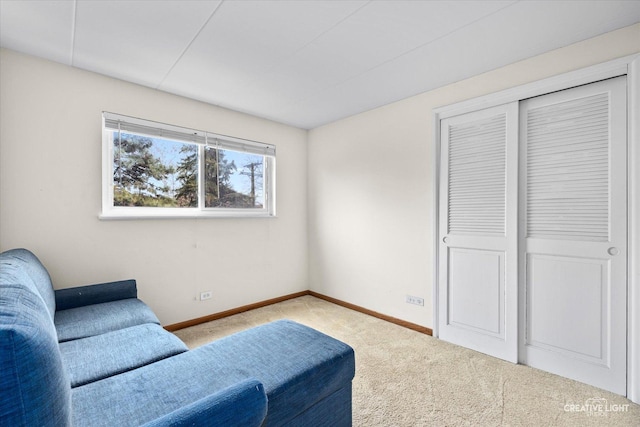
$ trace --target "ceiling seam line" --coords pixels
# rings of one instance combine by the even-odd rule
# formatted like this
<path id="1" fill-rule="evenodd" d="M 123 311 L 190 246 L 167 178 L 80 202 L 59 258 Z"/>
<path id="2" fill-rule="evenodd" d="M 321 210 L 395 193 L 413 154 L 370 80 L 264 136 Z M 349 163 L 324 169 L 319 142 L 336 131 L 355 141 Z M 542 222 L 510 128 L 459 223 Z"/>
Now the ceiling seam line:
<path id="1" fill-rule="evenodd" d="M 378 64 L 344 80 L 331 86 L 325 87 L 315 93 L 321 93 L 326 90 L 331 88 L 335 88 L 343 84 L 360 77 L 372 71 L 398 59 L 428 45 L 438 41 L 474 24 L 513 6 L 522 1 L 523 0 L 517 0 L 510 4 L 464 25 L 443 35 L 413 48 L 401 54 Z M 293 101 L 290 105 L 294 106 L 311 97 L 304 97 Z"/>
<path id="2" fill-rule="evenodd" d="M 69 63 L 70 66 L 74 66 L 74 56 L 76 36 L 76 30 L 77 10 L 78 4 L 77 0 L 74 0 L 72 20 L 71 43 L 71 50 L 70 54 Z"/>
<path id="3" fill-rule="evenodd" d="M 222 0 L 210 15 L 208 19 L 204 23 L 198 31 L 184 49 L 173 64 L 169 69 L 162 79 L 155 87 L 155 89 L 159 89 L 162 85 L 169 75 L 180 61 L 207 25 L 220 8 L 225 1 L 226 0 Z"/>
<path id="4" fill-rule="evenodd" d="M 446 34 L 424 43 L 382 63 L 364 72 L 363 74 L 369 71 L 379 67 L 387 63 L 395 60 L 423 47 L 445 38 L 461 30 L 477 23 L 500 12 L 513 6 L 522 1 L 523 0 L 516 0 L 508 5 L 501 8 L 495 11 L 466 24 L 451 31 Z"/>
<path id="5" fill-rule="evenodd" d="M 323 36 L 329 32 L 333 30 L 344 22 L 363 9 L 371 4 L 373 0 L 368 0 L 367 2 L 343 18 L 330 27 L 296 50 L 287 56 L 293 56 L 310 45 Z"/>
<path id="6" fill-rule="evenodd" d="M 367 0 L 366 3 L 359 7 L 355 10 L 334 24 L 328 29 L 319 34 L 309 41 L 291 53 L 280 56 L 274 63 L 269 66 L 264 71 L 264 75 L 272 72 L 282 65 L 282 63 L 290 58 L 292 58 L 299 52 L 306 48 L 320 38 L 326 34 L 334 29 L 357 13 L 374 1 L 375 0 Z M 252 79 L 247 83 L 247 87 L 250 89 L 255 86 L 255 79 Z"/>

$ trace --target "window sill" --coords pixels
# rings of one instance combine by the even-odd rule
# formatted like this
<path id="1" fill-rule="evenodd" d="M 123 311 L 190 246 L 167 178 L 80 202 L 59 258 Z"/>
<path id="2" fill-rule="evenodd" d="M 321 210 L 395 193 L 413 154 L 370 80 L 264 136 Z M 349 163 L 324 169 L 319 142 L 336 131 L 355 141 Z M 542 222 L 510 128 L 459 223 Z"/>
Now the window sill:
<path id="1" fill-rule="evenodd" d="M 147 209 L 141 208 L 121 208 L 103 212 L 99 216 L 99 220 L 137 220 L 160 219 L 185 219 L 218 218 L 275 218 L 276 216 L 266 211 L 251 211 L 236 209 L 214 210 L 208 210 L 186 209 L 178 211 L 171 209 L 163 209 L 151 208 Z"/>

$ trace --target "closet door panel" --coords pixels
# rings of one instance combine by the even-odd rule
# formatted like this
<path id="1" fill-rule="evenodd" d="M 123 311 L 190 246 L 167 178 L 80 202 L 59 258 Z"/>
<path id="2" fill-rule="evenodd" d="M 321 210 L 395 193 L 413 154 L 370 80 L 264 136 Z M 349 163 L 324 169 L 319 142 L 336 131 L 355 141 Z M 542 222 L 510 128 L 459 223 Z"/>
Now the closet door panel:
<path id="1" fill-rule="evenodd" d="M 450 325 L 470 331 L 492 336 L 499 339 L 504 339 L 505 328 L 502 323 L 504 310 L 504 252 L 455 248 L 449 248 L 449 255 L 449 321 Z"/>
<path id="2" fill-rule="evenodd" d="M 520 110 L 521 148 L 521 207 L 522 225 L 520 362 L 621 394 L 626 393 L 626 289 L 627 285 L 626 150 L 626 84 L 624 76 L 522 101 Z"/>
<path id="3" fill-rule="evenodd" d="M 439 276 L 438 286 L 439 304 L 439 335 L 441 339 L 510 361 L 517 362 L 517 215 L 517 104 L 515 103 L 441 120 L 441 179 L 440 183 Z"/>
<path id="4" fill-rule="evenodd" d="M 578 359 L 595 364 L 606 364 L 609 358 L 608 349 L 611 310 L 608 296 L 611 292 L 608 277 L 610 272 L 608 260 L 534 254 L 528 254 L 526 286 L 527 306 L 526 333 L 528 345 L 548 351 L 560 353 L 565 357 Z"/>

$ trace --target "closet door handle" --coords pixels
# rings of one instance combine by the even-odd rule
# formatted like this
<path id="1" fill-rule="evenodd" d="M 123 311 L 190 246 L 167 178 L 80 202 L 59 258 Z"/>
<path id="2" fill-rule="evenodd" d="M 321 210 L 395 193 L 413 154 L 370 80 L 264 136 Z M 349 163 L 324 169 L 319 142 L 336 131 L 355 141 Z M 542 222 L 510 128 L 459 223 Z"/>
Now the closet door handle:
<path id="1" fill-rule="evenodd" d="M 448 244 L 450 240 L 448 236 L 444 236 L 446 237 L 443 237 L 442 241 L 444 242 L 442 243 Z"/>
<path id="2" fill-rule="evenodd" d="M 614 256 L 618 254 L 619 253 L 619 249 L 615 247 L 610 247 L 607 251 L 609 255 Z"/>

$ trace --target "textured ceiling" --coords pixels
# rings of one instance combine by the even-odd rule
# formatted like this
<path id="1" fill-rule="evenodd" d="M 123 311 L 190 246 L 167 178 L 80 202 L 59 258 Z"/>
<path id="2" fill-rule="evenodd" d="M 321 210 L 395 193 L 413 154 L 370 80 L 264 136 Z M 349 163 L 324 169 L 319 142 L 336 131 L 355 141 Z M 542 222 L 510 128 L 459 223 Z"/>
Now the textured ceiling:
<path id="1" fill-rule="evenodd" d="M 0 0 L 0 45 L 7 48 L 299 127 L 308 129 L 451 83 L 640 21 L 640 1 L 383 1 L 287 0 L 111 1 L 82 0 L 38 1 Z"/>

